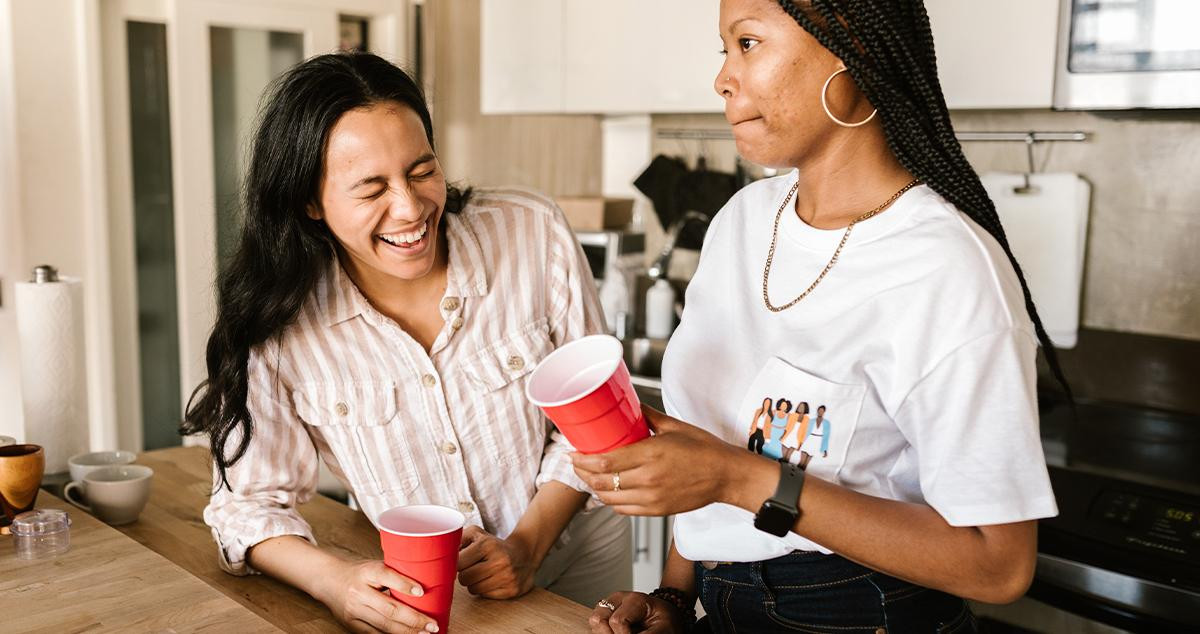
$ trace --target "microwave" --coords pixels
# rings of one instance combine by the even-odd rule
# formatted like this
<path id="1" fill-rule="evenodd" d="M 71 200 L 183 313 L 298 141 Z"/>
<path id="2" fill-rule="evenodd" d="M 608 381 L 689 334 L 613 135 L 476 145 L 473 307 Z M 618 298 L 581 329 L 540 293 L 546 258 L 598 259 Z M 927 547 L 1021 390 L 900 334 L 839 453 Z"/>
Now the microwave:
<path id="1" fill-rule="evenodd" d="M 1200 0 L 1061 0 L 1054 94 L 1054 108 L 1070 110 L 1158 108 L 1167 109 L 1200 108 L 1200 37 L 1196 34 L 1200 23 Z"/>
<path id="2" fill-rule="evenodd" d="M 637 232 L 611 231 L 576 231 L 575 233 L 584 253 L 595 281 L 599 285 L 604 279 L 606 272 L 615 268 L 624 256 L 645 253 L 645 234 Z"/>

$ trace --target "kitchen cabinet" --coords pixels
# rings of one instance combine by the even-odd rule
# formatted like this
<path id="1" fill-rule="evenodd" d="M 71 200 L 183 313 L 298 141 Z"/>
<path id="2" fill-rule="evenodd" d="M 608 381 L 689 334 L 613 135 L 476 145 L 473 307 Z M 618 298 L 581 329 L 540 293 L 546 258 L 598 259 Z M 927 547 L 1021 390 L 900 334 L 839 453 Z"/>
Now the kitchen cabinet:
<path id="1" fill-rule="evenodd" d="M 723 111 L 723 102 L 711 87 L 721 64 L 717 2 L 686 0 L 608 0 L 599 3 L 576 0 L 481 0 L 481 109 L 484 114 L 555 113 L 678 113 Z"/>
<path id="2" fill-rule="evenodd" d="M 930 20 L 936 49 L 940 83 L 950 109 L 995 109 L 1050 108 L 1052 103 L 1059 6 L 1059 2 L 1048 0 L 926 0 L 925 4 Z"/>
<path id="3" fill-rule="evenodd" d="M 561 112 L 564 108 L 564 77 L 563 50 L 565 42 L 563 24 L 566 3 L 562 0 L 482 0 L 481 5 L 481 56 L 480 65 L 482 110 L 483 114 Z"/>
<path id="4" fill-rule="evenodd" d="M 552 113 L 722 113 L 724 103 L 711 87 L 722 62 L 718 26 L 719 3 L 715 0 L 607 0 L 598 3 L 581 0 L 481 0 L 481 111 L 486 114 Z M 950 109 L 1050 108 L 1052 101 L 1059 3 L 1048 0 L 926 0 L 937 51 L 940 81 Z"/>

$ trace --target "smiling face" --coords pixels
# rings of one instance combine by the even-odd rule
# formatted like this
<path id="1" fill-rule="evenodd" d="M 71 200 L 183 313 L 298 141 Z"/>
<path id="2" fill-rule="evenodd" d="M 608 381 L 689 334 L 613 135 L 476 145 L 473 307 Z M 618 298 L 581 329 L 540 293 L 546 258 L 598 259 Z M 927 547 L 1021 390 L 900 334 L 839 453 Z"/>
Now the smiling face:
<path id="1" fill-rule="evenodd" d="M 360 288 L 385 288 L 401 281 L 413 281 L 429 275 L 437 263 L 442 239 L 438 231 L 447 196 L 445 179 L 419 116 L 410 108 L 390 102 L 347 111 L 330 130 L 325 156 L 324 174 L 319 195 L 320 207 L 308 210 L 311 218 L 324 220 L 339 244 L 343 263 Z"/>
<path id="2" fill-rule="evenodd" d="M 739 154 L 758 165 L 780 168 L 799 166 L 826 141 L 838 128 L 825 114 L 820 101 L 822 88 L 827 78 L 842 65 L 840 60 L 818 42 L 772 0 L 721 0 L 720 33 L 725 51 L 725 61 L 713 87 L 725 100 L 725 116 L 731 125 Z M 864 104 L 869 115 L 870 108 L 844 72 L 831 83 L 828 94 L 830 107 L 843 120 L 858 121 L 854 116 Z"/>

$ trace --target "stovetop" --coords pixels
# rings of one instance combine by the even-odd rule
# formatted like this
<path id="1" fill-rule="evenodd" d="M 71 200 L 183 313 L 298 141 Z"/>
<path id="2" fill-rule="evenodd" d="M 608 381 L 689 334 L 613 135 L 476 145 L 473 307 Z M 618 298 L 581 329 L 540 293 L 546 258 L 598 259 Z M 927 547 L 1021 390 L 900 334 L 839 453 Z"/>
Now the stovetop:
<path id="1" fill-rule="evenodd" d="M 1040 600 L 1061 599 L 1064 607 L 1084 605 L 1101 606 L 1094 614 L 1124 612 L 1128 620 L 1108 622 L 1139 631 L 1146 618 L 1158 618 L 1155 627 L 1170 627 L 1178 615 L 1187 613 L 1189 621 L 1200 613 L 1200 416 L 1084 400 L 1078 403 L 1074 414 L 1066 402 L 1043 399 L 1041 422 L 1043 444 L 1060 513 L 1039 523 L 1039 553 L 1075 570 L 1075 578 L 1058 577 L 1040 587 L 1036 578 L 1031 594 Z M 1163 596 L 1160 610 L 1148 598 L 1157 593 Z M 1044 571 L 1039 560 L 1039 575 L 1051 579 L 1053 570 Z M 1108 580 L 1102 583 L 1090 578 L 1098 576 Z M 1115 591 L 1122 583 L 1127 589 Z"/>
<path id="2" fill-rule="evenodd" d="M 1086 400 L 1077 401 L 1075 418 L 1065 401 L 1053 400 L 1043 404 L 1041 415 L 1042 438 L 1048 464 L 1054 467 L 1098 474 L 1121 480 L 1127 480 L 1200 497 L 1200 416 Z"/>

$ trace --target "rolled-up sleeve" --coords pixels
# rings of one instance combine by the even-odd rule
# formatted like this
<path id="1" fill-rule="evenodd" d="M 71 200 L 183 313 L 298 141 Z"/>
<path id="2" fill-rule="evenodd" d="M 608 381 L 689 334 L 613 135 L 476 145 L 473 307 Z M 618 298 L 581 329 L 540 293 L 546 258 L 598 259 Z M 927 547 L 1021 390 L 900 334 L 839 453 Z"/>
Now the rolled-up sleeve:
<path id="1" fill-rule="evenodd" d="M 549 231 L 550 249 L 547 291 L 550 313 L 550 336 L 555 348 L 582 337 L 606 332 L 603 313 L 597 296 L 595 282 L 582 249 L 558 207 L 554 206 L 553 221 Z M 575 489 L 591 495 L 586 508 L 590 510 L 601 504 L 593 492 L 575 473 L 568 455 L 576 450 L 547 418 L 547 442 L 536 484 L 539 488 L 549 481 L 559 481 Z"/>
<path id="2" fill-rule="evenodd" d="M 247 405 L 253 425 L 251 440 L 243 457 L 226 471 L 228 487 L 220 482 L 214 465 L 215 492 L 204 512 L 204 520 L 211 528 L 218 547 L 221 568 L 234 575 L 257 573 L 247 565 L 246 554 L 251 547 L 270 538 L 294 534 L 316 544 L 310 527 L 297 511 L 296 505 L 309 501 L 316 487 L 319 459 L 317 452 L 304 426 L 290 405 L 291 401 L 260 348 L 252 352 L 248 364 L 248 388 Z M 242 436 L 239 430 L 231 434 L 225 449 L 227 455 L 233 454 Z"/>

